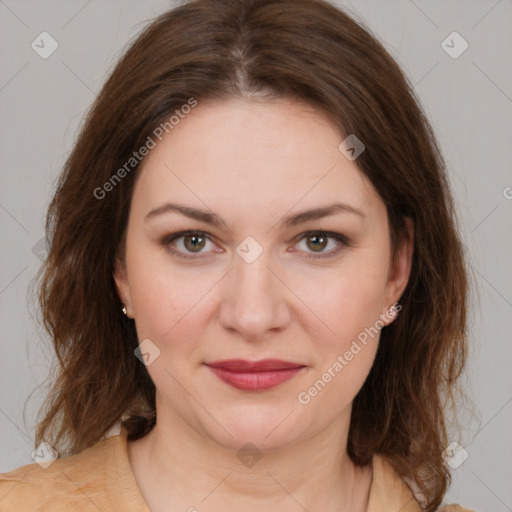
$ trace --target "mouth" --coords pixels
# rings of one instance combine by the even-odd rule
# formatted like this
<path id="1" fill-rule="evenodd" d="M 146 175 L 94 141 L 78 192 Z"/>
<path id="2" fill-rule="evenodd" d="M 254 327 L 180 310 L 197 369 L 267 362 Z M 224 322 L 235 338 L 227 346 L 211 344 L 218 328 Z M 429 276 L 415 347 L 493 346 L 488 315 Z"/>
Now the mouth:
<path id="1" fill-rule="evenodd" d="M 259 361 L 249 361 L 241 359 L 233 359 L 231 360 L 217 361 L 210 363 L 205 363 L 208 368 L 218 377 L 223 381 L 231 386 L 241 390 L 252 391 L 263 391 L 273 388 L 282 383 L 291 379 L 307 366 L 301 364 L 274 359 L 267 359 Z"/>

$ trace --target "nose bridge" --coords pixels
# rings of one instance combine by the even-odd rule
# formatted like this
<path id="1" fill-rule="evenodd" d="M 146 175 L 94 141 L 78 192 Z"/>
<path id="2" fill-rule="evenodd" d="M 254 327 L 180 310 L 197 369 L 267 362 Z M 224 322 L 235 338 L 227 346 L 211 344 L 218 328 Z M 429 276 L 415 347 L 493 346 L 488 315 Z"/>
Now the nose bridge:
<path id="1" fill-rule="evenodd" d="M 268 267 L 270 266 L 270 258 L 267 252 L 265 251 L 253 261 L 248 261 L 241 257 L 237 256 L 235 260 L 235 265 L 233 279 L 236 293 L 251 299 L 255 299 L 264 298 L 268 300 L 271 299 L 272 291 L 272 282 L 273 276 Z M 241 297 L 238 297 L 239 303 Z"/>
<path id="2" fill-rule="evenodd" d="M 283 294 L 282 285 L 269 269 L 271 265 L 270 252 L 262 250 L 254 259 L 256 247 L 249 245 L 240 244 L 234 257 L 234 267 L 226 284 L 227 288 L 221 308 L 221 320 L 225 328 L 237 330 L 245 339 L 254 339 L 263 338 L 268 330 L 284 326 L 288 318 L 287 310 Z"/>

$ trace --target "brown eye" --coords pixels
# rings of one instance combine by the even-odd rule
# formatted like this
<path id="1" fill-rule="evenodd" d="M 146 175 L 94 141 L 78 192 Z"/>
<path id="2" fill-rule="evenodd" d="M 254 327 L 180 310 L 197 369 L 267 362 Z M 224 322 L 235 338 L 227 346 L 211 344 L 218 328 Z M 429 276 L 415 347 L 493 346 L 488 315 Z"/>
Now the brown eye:
<path id="1" fill-rule="evenodd" d="M 329 238 L 321 234 L 313 234 L 307 236 L 307 246 L 311 249 L 316 252 L 320 252 L 324 250 L 327 244 Z"/>
<path id="2" fill-rule="evenodd" d="M 194 234 L 185 235 L 183 238 L 184 242 L 183 243 L 186 249 L 192 252 L 198 252 L 204 247 L 205 243 L 205 237 L 198 235 L 200 234 L 192 233 Z"/>
<path id="3" fill-rule="evenodd" d="M 165 247 L 174 255 L 184 258 L 192 258 L 196 259 L 205 256 L 209 253 L 208 249 L 215 249 L 215 245 L 207 234 L 201 231 L 194 231 L 188 230 L 168 235 L 162 239 L 161 243 Z"/>
<path id="4" fill-rule="evenodd" d="M 345 236 L 338 233 L 318 231 L 314 232 L 309 232 L 303 233 L 301 239 L 297 245 L 299 249 L 307 254 L 306 258 L 311 258 L 315 259 L 322 258 L 335 257 L 342 251 L 344 247 L 348 245 L 348 240 Z"/>

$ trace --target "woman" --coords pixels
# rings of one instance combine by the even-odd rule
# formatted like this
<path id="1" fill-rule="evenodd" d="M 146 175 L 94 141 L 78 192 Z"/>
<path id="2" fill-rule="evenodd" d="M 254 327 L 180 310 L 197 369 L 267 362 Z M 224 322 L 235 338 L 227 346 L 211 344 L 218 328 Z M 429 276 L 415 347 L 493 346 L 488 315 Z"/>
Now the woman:
<path id="1" fill-rule="evenodd" d="M 202 511 L 323 510 L 360 512 L 438 510 L 449 483 L 447 416 L 466 357 L 466 271 L 442 157 L 429 124 L 400 68 L 374 37 L 344 13 L 321 0 L 196 0 L 161 15 L 133 43 L 103 86 L 64 169 L 46 221 L 51 247 L 41 275 L 39 300 L 59 361 L 56 380 L 37 430 L 34 463 L 0 476 L 0 510 Z"/>

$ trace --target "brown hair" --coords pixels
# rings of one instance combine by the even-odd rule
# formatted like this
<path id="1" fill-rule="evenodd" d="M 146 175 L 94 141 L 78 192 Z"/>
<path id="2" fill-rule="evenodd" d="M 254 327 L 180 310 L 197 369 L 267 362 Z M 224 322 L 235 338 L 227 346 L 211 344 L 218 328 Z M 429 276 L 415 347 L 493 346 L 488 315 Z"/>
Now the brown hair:
<path id="1" fill-rule="evenodd" d="M 45 222 L 51 250 L 40 274 L 39 297 L 44 325 L 51 336 L 58 359 L 56 380 L 44 406 L 44 418 L 38 424 L 35 446 L 45 439 L 66 455 L 79 452 L 99 441 L 121 417 L 131 440 L 145 435 L 155 424 L 155 388 L 143 364 L 133 355 L 138 342 L 134 322 L 124 317 L 113 279 L 114 258 L 124 256 L 124 237 L 137 167 L 114 183 L 101 199 L 96 192 L 141 148 L 156 128 L 178 109 L 193 100 L 239 97 L 289 98 L 308 103 L 327 115 L 344 135 L 355 134 L 367 147 L 355 162 L 372 183 L 387 206 L 394 253 L 406 234 L 404 217 L 412 218 L 415 231 L 413 263 L 409 282 L 401 298 L 401 315 L 382 331 L 376 359 L 368 377 L 354 401 L 348 443 L 349 454 L 357 465 L 369 464 L 374 453 L 383 454 L 401 476 L 414 480 L 426 497 L 429 512 L 440 504 L 451 478 L 441 455 L 447 443 L 447 405 L 455 406 L 458 380 L 466 359 L 467 273 L 444 165 L 435 137 L 411 86 L 399 67 L 369 30 L 329 3 L 319 0 L 197 0 L 177 7 L 156 18 L 129 47 L 110 75 L 87 116 L 86 121 L 63 170 Z"/>

